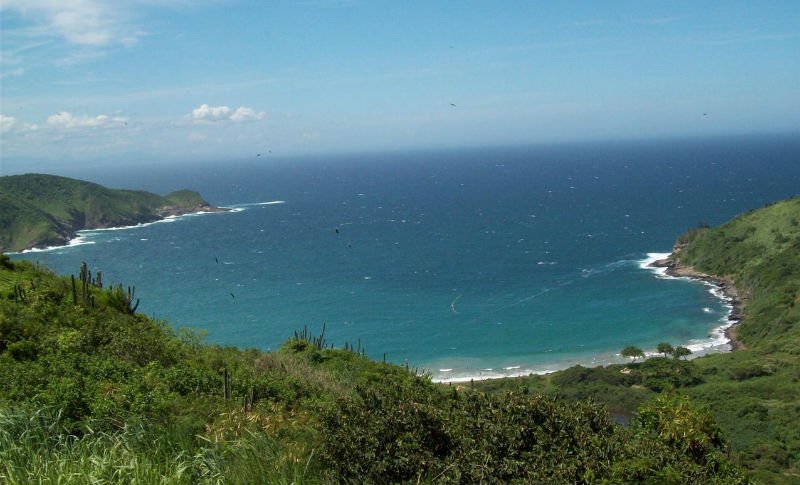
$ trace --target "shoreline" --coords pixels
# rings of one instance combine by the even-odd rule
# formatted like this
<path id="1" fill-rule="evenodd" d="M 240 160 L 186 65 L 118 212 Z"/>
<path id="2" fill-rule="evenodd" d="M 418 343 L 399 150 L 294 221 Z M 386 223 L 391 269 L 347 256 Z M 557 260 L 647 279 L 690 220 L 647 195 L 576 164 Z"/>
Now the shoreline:
<path id="1" fill-rule="evenodd" d="M 723 329 L 723 333 L 732 351 L 743 349 L 744 345 L 736 338 L 736 328 L 742 321 L 746 302 L 742 300 L 740 291 L 734 284 L 733 279 L 711 275 L 701 272 L 690 266 L 681 264 L 675 256 L 682 249 L 677 247 L 667 257 L 653 261 L 648 266 L 652 268 L 663 268 L 665 275 L 674 278 L 684 278 L 705 283 L 715 289 L 715 293 L 731 307 L 727 318 L 727 324 Z"/>
<path id="2" fill-rule="evenodd" d="M 88 244 L 94 244 L 94 241 L 84 241 L 84 233 L 99 231 L 110 231 L 130 229 L 160 223 L 174 221 L 181 217 L 199 215 L 230 212 L 236 212 L 236 210 L 231 208 L 203 205 L 187 209 L 183 208 L 165 207 L 159 208 L 156 212 L 153 220 L 144 220 L 132 225 L 100 227 L 86 227 L 78 229 L 73 228 L 69 238 L 64 238 L 60 244 L 44 246 L 32 246 L 19 251 L 9 252 L 5 254 L 23 254 L 44 252 L 77 246 Z"/>
<path id="3" fill-rule="evenodd" d="M 709 333 L 709 341 L 700 344 L 691 342 L 684 345 L 692 349 L 692 354 L 689 359 L 700 357 L 711 353 L 734 351 L 745 348 L 736 338 L 735 332 L 737 324 L 741 323 L 745 303 L 740 296 L 740 292 L 730 279 L 717 277 L 700 272 L 689 266 L 679 264 L 674 256 L 681 248 L 675 248 L 672 253 L 648 253 L 646 258 L 639 261 L 639 268 L 653 272 L 660 278 L 690 280 L 700 282 L 710 287 L 710 292 L 725 303 L 729 310 L 722 324 L 713 328 Z M 450 377 L 440 374 L 436 377 L 431 376 L 433 382 L 443 384 L 458 384 L 467 382 L 500 379 L 512 379 L 534 375 L 547 375 L 579 365 L 587 367 L 603 366 L 629 362 L 627 359 L 617 362 L 607 354 L 603 354 L 605 358 L 599 354 L 583 362 L 574 360 L 567 366 L 552 363 L 535 369 L 529 368 L 501 369 L 505 371 L 513 370 L 513 372 L 504 373 L 495 369 L 485 369 L 476 376 L 454 375 Z M 646 353 L 646 358 L 661 355 L 653 351 Z M 719 350 L 723 346 L 727 346 L 728 350 Z M 439 369 L 440 373 L 445 369 Z"/>

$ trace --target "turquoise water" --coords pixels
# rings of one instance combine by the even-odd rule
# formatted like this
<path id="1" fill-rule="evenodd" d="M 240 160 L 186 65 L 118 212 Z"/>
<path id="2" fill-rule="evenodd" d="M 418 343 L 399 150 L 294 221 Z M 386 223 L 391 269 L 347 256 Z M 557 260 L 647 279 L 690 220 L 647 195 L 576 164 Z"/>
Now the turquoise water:
<path id="1" fill-rule="evenodd" d="M 676 236 L 700 222 L 718 224 L 743 211 L 798 193 L 800 141 L 795 137 L 774 137 L 482 149 L 177 165 L 76 175 L 115 187 L 147 189 L 161 193 L 189 186 L 200 191 L 210 202 L 236 208 L 233 212 L 192 216 L 135 228 L 84 233 L 75 246 L 19 256 L 41 261 L 61 273 L 76 272 L 82 260 L 103 273 L 105 281 L 136 285 L 142 311 L 175 324 L 205 330 L 209 342 L 273 350 L 304 325 L 317 332 L 325 324 L 327 341 L 339 345 L 360 341 L 369 355 L 430 370 L 436 379 L 461 379 L 546 371 L 576 363 L 612 362 L 620 348 L 631 343 L 650 350 L 660 341 L 701 346 L 713 344 L 710 334 L 726 320 L 727 306 L 700 283 L 663 279 L 640 265 L 650 252 L 668 252 Z"/>

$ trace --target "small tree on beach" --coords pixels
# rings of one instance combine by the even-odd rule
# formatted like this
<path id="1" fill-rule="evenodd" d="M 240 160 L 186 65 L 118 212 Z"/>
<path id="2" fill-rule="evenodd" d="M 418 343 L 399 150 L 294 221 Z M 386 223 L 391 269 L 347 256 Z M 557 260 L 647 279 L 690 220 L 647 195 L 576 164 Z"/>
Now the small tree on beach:
<path id="1" fill-rule="evenodd" d="M 635 363 L 636 359 L 641 357 L 642 359 L 644 356 L 644 352 L 639 348 L 635 346 L 628 346 L 621 350 L 621 355 L 624 357 L 632 358 Z"/>
<path id="2" fill-rule="evenodd" d="M 692 353 L 692 351 L 686 347 L 681 346 L 677 346 L 673 351 L 673 357 L 676 359 L 683 357 L 685 359 L 687 358 L 686 357 Z"/>
<path id="3" fill-rule="evenodd" d="M 666 358 L 668 354 L 673 354 L 674 350 L 674 349 L 671 344 L 670 344 L 666 342 L 662 342 L 657 345 L 657 352 L 663 354 L 665 358 Z"/>

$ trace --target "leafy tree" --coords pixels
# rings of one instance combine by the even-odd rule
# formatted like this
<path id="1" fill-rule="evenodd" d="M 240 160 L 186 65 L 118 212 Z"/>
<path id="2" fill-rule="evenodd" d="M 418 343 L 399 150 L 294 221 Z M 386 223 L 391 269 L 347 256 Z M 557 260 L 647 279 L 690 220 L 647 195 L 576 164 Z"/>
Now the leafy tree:
<path id="1" fill-rule="evenodd" d="M 683 357 L 685 359 L 686 357 L 692 353 L 692 351 L 686 347 L 682 346 L 677 346 L 673 351 L 673 357 L 676 359 Z"/>
<path id="2" fill-rule="evenodd" d="M 643 358 L 644 354 L 643 350 L 635 346 L 628 346 L 621 350 L 621 355 L 625 357 L 632 358 L 635 363 L 637 358 Z"/>
<path id="3" fill-rule="evenodd" d="M 657 345 L 657 352 L 663 354 L 665 358 L 668 354 L 672 354 L 674 351 L 674 349 L 672 345 L 666 342 L 662 342 Z"/>

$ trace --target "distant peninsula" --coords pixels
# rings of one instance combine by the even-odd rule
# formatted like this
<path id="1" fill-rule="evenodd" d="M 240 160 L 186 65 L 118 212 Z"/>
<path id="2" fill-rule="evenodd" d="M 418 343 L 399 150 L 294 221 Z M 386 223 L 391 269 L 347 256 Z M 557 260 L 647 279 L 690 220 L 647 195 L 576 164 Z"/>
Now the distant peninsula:
<path id="1" fill-rule="evenodd" d="M 64 245 L 74 238 L 79 230 L 128 226 L 157 221 L 167 217 L 199 212 L 215 212 L 228 210 L 210 205 L 199 193 L 189 190 L 181 190 L 162 196 L 144 191 L 111 189 L 94 183 L 65 177 L 42 174 L 25 174 L 0 177 L 0 252 L 22 251 L 28 249 Z"/>

